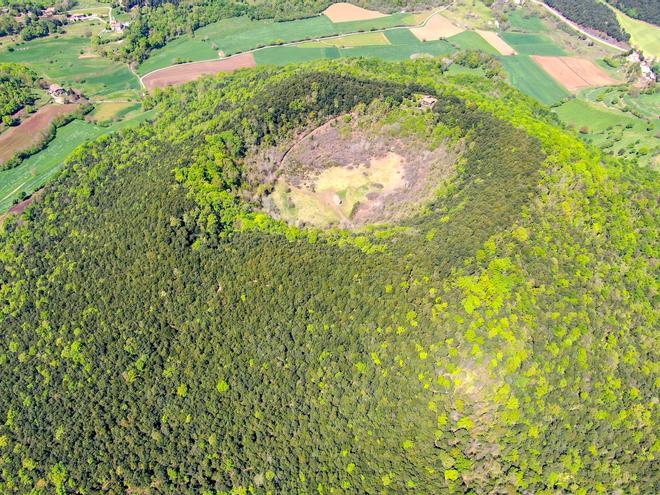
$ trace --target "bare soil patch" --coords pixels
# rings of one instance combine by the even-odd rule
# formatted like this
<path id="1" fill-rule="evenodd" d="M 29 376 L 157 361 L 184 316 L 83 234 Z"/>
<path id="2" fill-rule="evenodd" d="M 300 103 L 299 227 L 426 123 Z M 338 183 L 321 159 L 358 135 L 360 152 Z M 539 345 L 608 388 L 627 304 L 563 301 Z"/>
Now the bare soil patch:
<path id="1" fill-rule="evenodd" d="M 501 38 L 500 38 L 496 32 L 480 30 L 475 31 L 483 38 L 492 46 L 502 55 L 508 56 L 517 54 L 517 52 Z"/>
<path id="2" fill-rule="evenodd" d="M 64 105 L 54 104 L 43 107 L 23 121 L 20 125 L 11 128 L 0 135 L 0 164 L 9 160 L 18 152 L 29 148 L 38 144 L 43 138 L 50 125 L 55 118 L 72 113 L 78 109 L 79 104 L 66 104 Z"/>
<path id="3" fill-rule="evenodd" d="M 533 60 L 538 64 L 556 80 L 570 91 L 575 92 L 582 89 L 590 87 L 597 87 L 617 84 L 617 81 L 612 78 L 602 69 L 590 60 L 577 57 L 532 56 Z"/>
<path id="4" fill-rule="evenodd" d="M 165 68 L 151 73 L 145 76 L 142 80 L 148 91 L 157 88 L 162 88 L 167 86 L 183 84 L 197 79 L 203 76 L 215 74 L 223 72 L 232 72 L 244 68 L 256 67 L 256 63 L 252 53 L 246 53 L 233 56 L 225 59 L 203 62 L 197 62 L 177 65 Z"/>
<path id="5" fill-rule="evenodd" d="M 448 19 L 439 14 L 436 14 L 428 20 L 425 26 L 414 28 L 409 29 L 420 41 L 433 41 L 451 37 L 464 31 L 464 29 L 454 24 Z"/>
<path id="6" fill-rule="evenodd" d="M 299 136 L 288 146 L 250 157 L 252 170 L 258 167 L 260 175 L 273 184 L 273 192 L 263 199 L 263 207 L 272 215 L 295 225 L 304 226 L 355 228 L 369 224 L 393 221 L 410 215 L 429 197 L 442 179 L 450 174 L 459 153 L 439 146 L 432 149 L 420 138 L 397 135 L 399 122 L 383 125 L 376 120 L 365 125 L 359 118 L 347 119 L 340 117 Z"/>
<path id="7" fill-rule="evenodd" d="M 365 9 L 351 4 L 342 2 L 334 4 L 327 8 L 323 13 L 334 23 L 367 20 L 384 17 L 388 16 L 387 15 L 377 11 Z"/>

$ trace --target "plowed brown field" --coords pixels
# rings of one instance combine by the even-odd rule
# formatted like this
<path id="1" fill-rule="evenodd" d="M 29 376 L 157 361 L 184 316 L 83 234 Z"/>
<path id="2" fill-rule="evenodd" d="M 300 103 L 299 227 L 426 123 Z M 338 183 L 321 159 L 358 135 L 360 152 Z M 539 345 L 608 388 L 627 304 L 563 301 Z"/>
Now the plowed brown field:
<path id="1" fill-rule="evenodd" d="M 56 104 L 51 104 L 40 109 L 17 126 L 9 129 L 0 135 L 0 164 L 9 160 L 18 152 L 31 147 L 39 143 L 53 120 L 58 117 L 64 115 L 74 112 L 79 106 L 78 104 L 68 104 L 64 105 Z"/>
<path id="2" fill-rule="evenodd" d="M 532 57 L 537 64 L 538 64 L 556 80 L 570 91 L 575 91 L 589 87 L 596 87 L 617 84 L 617 81 L 612 78 L 602 69 L 590 60 L 577 57 L 533 56 Z"/>
<path id="3" fill-rule="evenodd" d="M 155 71 L 146 75 L 142 80 L 147 90 L 151 90 L 168 86 L 181 84 L 195 80 L 205 75 L 215 74 L 223 72 L 231 72 L 243 68 L 257 67 L 253 54 L 251 53 L 237 55 L 224 59 L 202 62 L 196 62 L 177 65 Z"/>

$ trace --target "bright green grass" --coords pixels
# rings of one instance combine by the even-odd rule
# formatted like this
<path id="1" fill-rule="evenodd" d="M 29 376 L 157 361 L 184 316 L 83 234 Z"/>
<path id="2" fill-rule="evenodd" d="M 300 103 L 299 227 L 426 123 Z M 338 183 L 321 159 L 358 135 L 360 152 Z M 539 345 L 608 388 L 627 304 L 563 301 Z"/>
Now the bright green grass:
<path id="1" fill-rule="evenodd" d="M 540 18 L 534 15 L 526 16 L 520 8 L 507 14 L 508 19 L 512 30 L 522 31 L 526 32 L 537 33 L 547 32 L 546 26 Z"/>
<path id="2" fill-rule="evenodd" d="M 104 134 L 141 123 L 153 115 L 153 111 L 148 111 L 109 127 L 101 127 L 82 120 L 75 120 L 65 126 L 58 129 L 56 136 L 44 150 L 26 159 L 17 167 L 0 172 L 0 213 L 7 211 L 20 196 L 23 192 L 29 195 L 41 188 L 59 172 L 67 156 L 76 148 L 83 143 Z"/>
<path id="3" fill-rule="evenodd" d="M 584 90 L 580 93 L 580 97 L 592 102 L 601 103 L 610 108 L 633 114 L 638 117 L 651 120 L 655 120 L 660 113 L 660 93 L 631 95 L 625 86 L 620 86 L 616 87 L 594 88 Z"/>
<path id="4" fill-rule="evenodd" d="M 303 48 L 295 46 L 288 46 L 284 47 L 274 47 L 256 51 L 254 54 L 257 64 L 261 65 L 265 64 L 282 65 L 293 63 L 298 63 L 315 60 L 324 59 L 330 59 L 339 58 L 340 52 L 338 48 L 334 47 L 314 48 Z"/>
<path id="5" fill-rule="evenodd" d="M 495 55 L 499 55 L 499 52 L 482 37 L 477 33 L 473 31 L 465 31 L 447 39 L 450 43 L 460 49 L 472 50 L 476 50 Z"/>
<path id="6" fill-rule="evenodd" d="M 655 57 L 660 57 L 660 28 L 649 23 L 629 17 L 615 8 L 617 18 L 622 26 L 631 36 L 630 42 L 634 46 L 640 49 L 646 54 Z"/>
<path id="7" fill-rule="evenodd" d="M 11 52 L 4 50 L 0 52 L 0 62 L 16 62 L 23 63 L 29 66 L 42 77 L 60 84 L 66 87 L 72 86 L 83 91 L 86 96 L 105 99 L 137 96 L 140 89 L 139 82 L 126 65 L 114 62 L 102 57 L 95 58 L 79 59 L 80 52 L 89 49 L 89 39 L 85 37 L 77 37 L 63 36 L 57 37 L 51 36 L 47 38 L 38 39 L 15 46 L 15 51 Z"/>
<path id="8" fill-rule="evenodd" d="M 413 25 L 415 21 L 414 16 L 407 14 L 396 14 L 386 17 L 365 21 L 350 22 L 333 24 L 325 15 L 287 22 L 276 22 L 272 20 L 252 20 L 246 17 L 240 17 L 222 20 L 199 29 L 195 33 L 194 38 L 185 35 L 157 50 L 137 69 L 141 76 L 156 69 L 171 65 L 178 59 L 196 61 L 218 58 L 217 51 L 222 51 L 227 55 L 250 50 L 262 46 L 312 39 L 339 34 L 386 28 L 401 25 Z"/>
<path id="9" fill-rule="evenodd" d="M 518 55 L 514 56 L 501 57 L 500 59 L 505 69 L 508 73 L 510 83 L 524 93 L 529 95 L 546 104 L 554 104 L 570 94 L 566 89 L 561 86 L 533 61 L 529 56 Z"/>
<path id="10" fill-rule="evenodd" d="M 342 36 L 337 38 L 331 38 L 319 41 L 313 41 L 304 43 L 299 46 L 306 48 L 324 48 L 329 46 L 344 47 L 366 46 L 375 45 L 384 45 L 391 44 L 383 32 L 371 32 L 369 33 L 363 33 L 359 34 Z"/>
<path id="11" fill-rule="evenodd" d="M 603 103 L 596 104 L 577 99 L 573 99 L 559 106 L 554 109 L 561 121 L 579 130 L 582 138 L 588 142 L 600 147 L 605 151 L 615 155 L 638 160 L 641 165 L 648 166 L 653 164 L 653 156 L 660 150 L 660 139 L 655 136 L 658 126 L 654 121 L 642 119 L 634 116 L 632 114 L 606 108 Z"/>
<path id="12" fill-rule="evenodd" d="M 547 36 L 540 34 L 506 33 L 501 33 L 501 37 L 521 55 L 535 55 L 558 56 L 567 54 Z"/>
<path id="13" fill-rule="evenodd" d="M 422 43 L 409 29 L 395 29 L 384 32 L 386 36 L 392 45 L 418 45 Z"/>

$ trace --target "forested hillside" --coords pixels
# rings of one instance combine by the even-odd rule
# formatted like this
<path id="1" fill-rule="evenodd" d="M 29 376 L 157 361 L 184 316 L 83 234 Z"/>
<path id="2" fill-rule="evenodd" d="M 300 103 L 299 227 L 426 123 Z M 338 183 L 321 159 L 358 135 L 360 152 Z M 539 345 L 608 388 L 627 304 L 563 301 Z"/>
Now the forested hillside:
<path id="1" fill-rule="evenodd" d="M 544 0 L 546 4 L 562 13 L 564 16 L 578 24 L 601 32 L 619 41 L 626 41 L 631 37 L 621 27 L 613 11 L 597 0 Z"/>
<path id="2" fill-rule="evenodd" d="M 9 219 L 0 232 L 0 387 L 0 492 L 10 494 L 157 493 L 161 494 L 334 493 L 652 493 L 656 484 L 657 429 L 656 418 L 657 343 L 654 299 L 657 289 L 657 175 L 605 157 L 555 126 L 552 114 L 504 84 L 471 76 L 442 76 L 434 60 L 394 64 L 364 60 L 253 70 L 200 81 L 153 96 L 162 113 L 157 122 L 103 138 L 74 152 L 61 176 L 21 220 Z M 269 178 L 249 179 L 250 157 L 269 153 L 299 134 L 335 117 L 382 108 L 413 108 L 420 94 L 434 95 L 439 102 L 397 131 L 429 135 L 428 147 L 446 146 L 460 157 L 431 200 L 396 225 L 376 225 L 357 231 L 299 228 L 271 218 L 259 206 L 269 194 Z"/>
<path id="3" fill-rule="evenodd" d="M 608 0 L 609 3 L 620 10 L 624 12 L 631 17 L 659 25 L 660 25 L 660 3 L 656 0 Z"/>
<path id="4" fill-rule="evenodd" d="M 11 121 L 10 116 L 25 106 L 33 103 L 35 98 L 34 87 L 37 77 L 35 73 L 26 67 L 18 64 L 5 63 L 0 65 L 0 122 L 5 121 Z"/>

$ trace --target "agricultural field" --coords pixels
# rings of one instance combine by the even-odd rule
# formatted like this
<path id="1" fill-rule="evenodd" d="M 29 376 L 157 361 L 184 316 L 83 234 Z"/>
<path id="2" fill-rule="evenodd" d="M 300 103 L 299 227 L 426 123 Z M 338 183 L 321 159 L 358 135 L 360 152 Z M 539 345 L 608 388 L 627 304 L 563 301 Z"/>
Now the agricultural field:
<path id="1" fill-rule="evenodd" d="M 660 139 L 657 134 L 660 128 L 655 121 L 638 118 L 631 114 L 626 114 L 620 111 L 606 108 L 604 104 L 596 104 L 577 99 L 572 99 L 554 109 L 560 120 L 578 131 L 583 139 L 614 155 L 629 158 L 637 159 L 640 165 L 657 168 L 660 149 Z"/>
<path id="2" fill-rule="evenodd" d="M 0 165 L 5 162 L 9 161 L 18 152 L 32 147 L 40 143 L 44 138 L 54 119 L 75 112 L 80 106 L 76 104 L 62 105 L 53 104 L 43 107 L 27 118 L 19 125 L 8 129 L 0 135 Z"/>
<path id="3" fill-rule="evenodd" d="M 632 18 L 614 8 L 618 20 L 621 25 L 631 36 L 630 43 L 641 50 L 646 54 L 657 58 L 660 57 L 660 27 L 654 25 L 644 21 Z"/>
<path id="4" fill-rule="evenodd" d="M 443 11 L 442 15 L 446 17 L 455 24 L 465 29 L 495 29 L 496 25 L 496 20 L 492 10 L 480 0 L 454 2 L 451 8 Z"/>
<path id="5" fill-rule="evenodd" d="M 500 37 L 520 55 L 537 55 L 558 56 L 566 54 L 563 49 L 556 44 L 550 37 L 543 34 L 535 34 L 521 33 L 503 32 Z"/>
<path id="6" fill-rule="evenodd" d="M 429 41 L 447 38 L 458 34 L 464 31 L 464 28 L 458 26 L 440 14 L 436 14 L 426 20 L 421 20 L 420 23 L 426 23 L 420 27 L 412 28 L 411 31 L 420 41 Z"/>
<path id="7" fill-rule="evenodd" d="M 114 102 L 100 103 L 95 106 L 94 110 L 87 115 L 87 120 L 97 123 L 112 121 L 122 119 L 135 112 L 139 111 L 141 107 L 141 103 L 129 102 Z"/>
<path id="8" fill-rule="evenodd" d="M 15 45 L 13 52 L 5 48 L 0 51 L 0 62 L 20 62 L 30 67 L 40 76 L 50 81 L 54 81 L 65 87 L 73 87 L 80 90 L 87 96 L 93 99 L 130 98 L 138 96 L 141 86 L 137 78 L 126 65 L 103 58 L 85 56 L 89 53 L 90 39 L 84 36 L 57 35 L 33 40 Z"/>
<path id="9" fill-rule="evenodd" d="M 153 52 L 147 60 L 139 66 L 138 72 L 143 75 L 160 68 L 168 66 L 179 61 L 200 61 L 218 58 L 220 54 L 229 55 L 254 49 L 263 46 L 308 40 L 345 33 L 352 33 L 386 28 L 403 25 L 415 25 L 414 15 L 406 14 L 394 14 L 389 16 L 363 21 L 333 23 L 325 15 L 287 22 L 277 22 L 270 20 L 252 20 L 246 17 L 225 19 L 196 30 L 193 38 L 187 34 Z"/>
<path id="10" fill-rule="evenodd" d="M 524 93 L 535 98 L 544 104 L 551 105 L 556 103 L 571 94 L 534 62 L 531 57 L 524 55 L 518 55 L 516 56 L 502 57 L 500 60 L 508 73 L 510 83 Z"/>
<path id="11" fill-rule="evenodd" d="M 510 25 L 510 29 L 513 31 L 527 32 L 532 33 L 543 33 L 548 31 L 546 24 L 537 16 L 530 13 L 522 9 L 517 9 L 507 13 L 507 18 Z"/>
<path id="12" fill-rule="evenodd" d="M 465 31 L 448 39 L 448 41 L 459 49 L 473 50 L 477 50 L 494 55 L 498 55 L 499 51 L 478 33 L 474 31 Z"/>
<path id="13" fill-rule="evenodd" d="M 302 48 L 322 48 L 332 46 L 339 48 L 349 48 L 359 46 L 384 45 L 390 44 L 390 41 L 383 32 L 377 32 L 373 33 L 363 33 L 359 34 L 342 36 L 337 38 L 331 38 L 318 41 L 314 41 L 303 43 L 299 45 Z"/>
<path id="14" fill-rule="evenodd" d="M 56 136 L 45 149 L 23 161 L 20 165 L 8 170 L 0 171 L 0 213 L 7 211 L 15 201 L 40 189 L 58 173 L 68 155 L 81 144 L 105 134 L 138 124 L 154 116 L 154 111 L 148 111 L 107 127 L 103 127 L 78 119 L 58 129 Z"/>
<path id="15" fill-rule="evenodd" d="M 568 90 L 574 92 L 585 88 L 606 86 L 618 83 L 603 69 L 590 60 L 577 57 L 562 57 L 532 56 L 532 59 L 558 82 Z"/>

